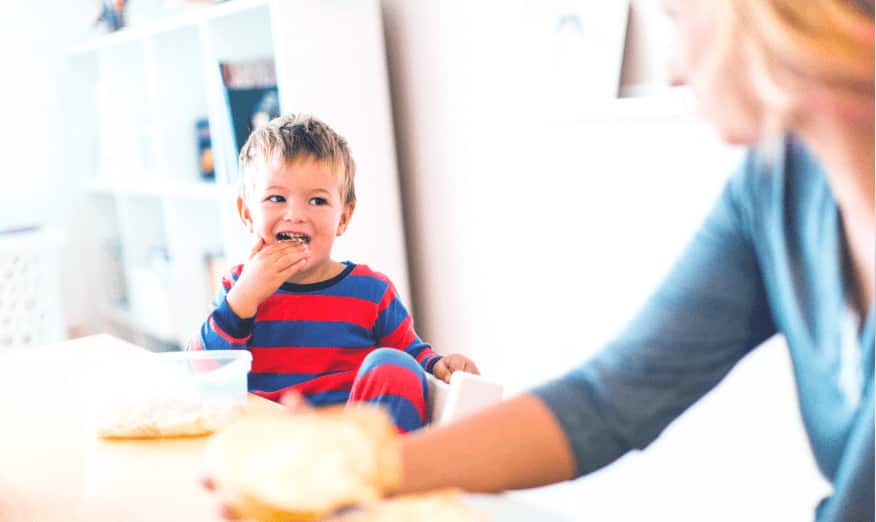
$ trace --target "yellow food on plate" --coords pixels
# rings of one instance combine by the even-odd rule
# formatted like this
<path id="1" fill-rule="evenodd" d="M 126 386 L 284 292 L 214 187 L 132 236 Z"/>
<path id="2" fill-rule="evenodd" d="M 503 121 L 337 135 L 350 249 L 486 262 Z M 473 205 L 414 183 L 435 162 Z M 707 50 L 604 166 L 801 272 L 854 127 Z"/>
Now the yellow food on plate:
<path id="1" fill-rule="evenodd" d="M 318 520 L 344 507 L 374 502 L 398 485 L 400 478 L 400 457 L 396 430 L 385 411 L 377 407 L 364 405 L 350 408 L 332 407 L 296 415 L 284 414 L 241 417 L 216 433 L 208 442 L 205 456 L 207 468 L 212 474 L 217 487 L 235 512 L 242 518 L 263 521 L 297 521 Z"/>

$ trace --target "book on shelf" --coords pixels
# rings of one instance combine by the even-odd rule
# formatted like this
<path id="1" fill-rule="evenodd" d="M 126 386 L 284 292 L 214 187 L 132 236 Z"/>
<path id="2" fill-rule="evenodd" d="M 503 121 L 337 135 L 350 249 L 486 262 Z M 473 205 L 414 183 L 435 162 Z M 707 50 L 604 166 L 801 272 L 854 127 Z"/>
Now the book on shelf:
<path id="1" fill-rule="evenodd" d="M 210 130 L 209 121 L 206 117 L 197 119 L 195 127 L 198 155 L 197 161 L 199 173 L 202 180 L 206 182 L 210 182 L 214 181 L 215 177 L 214 163 Z"/>
<path id="2" fill-rule="evenodd" d="M 236 62 L 224 62 L 219 64 L 229 117 L 234 160 L 230 165 L 236 165 L 236 158 L 246 140 L 254 129 L 279 115 L 279 101 L 274 62 L 271 58 Z M 236 174 L 236 167 L 229 171 Z M 235 174 L 229 177 L 237 178 Z"/>

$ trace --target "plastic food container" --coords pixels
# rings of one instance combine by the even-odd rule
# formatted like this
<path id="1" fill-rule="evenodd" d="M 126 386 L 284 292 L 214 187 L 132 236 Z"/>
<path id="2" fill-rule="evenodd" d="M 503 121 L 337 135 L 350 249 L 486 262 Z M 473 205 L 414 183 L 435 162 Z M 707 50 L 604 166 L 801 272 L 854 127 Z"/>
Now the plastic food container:
<path id="1" fill-rule="evenodd" d="M 245 350 L 216 350 L 210 351 L 152 353 L 148 352 L 119 354 L 96 365 L 88 384 L 89 392 L 88 406 L 98 435 L 105 438 L 144 438 L 194 436 L 210 434 L 229 422 L 237 410 L 245 403 L 247 395 L 247 374 L 251 367 L 252 354 Z"/>

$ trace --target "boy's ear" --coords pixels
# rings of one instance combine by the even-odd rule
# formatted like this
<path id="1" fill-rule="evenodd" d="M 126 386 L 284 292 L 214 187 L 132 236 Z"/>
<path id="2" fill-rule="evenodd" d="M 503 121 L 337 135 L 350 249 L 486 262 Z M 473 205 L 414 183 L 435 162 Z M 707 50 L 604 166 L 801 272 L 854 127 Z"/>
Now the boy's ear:
<path id="1" fill-rule="evenodd" d="M 341 236 L 346 230 L 355 209 L 355 202 L 345 204 L 344 210 L 342 212 L 336 233 L 336 236 Z"/>
<path id="2" fill-rule="evenodd" d="M 238 196 L 236 203 L 238 214 L 242 222 L 248 231 L 251 233 L 253 232 L 253 225 L 251 216 L 250 211 L 247 206 L 245 200 L 240 196 Z"/>

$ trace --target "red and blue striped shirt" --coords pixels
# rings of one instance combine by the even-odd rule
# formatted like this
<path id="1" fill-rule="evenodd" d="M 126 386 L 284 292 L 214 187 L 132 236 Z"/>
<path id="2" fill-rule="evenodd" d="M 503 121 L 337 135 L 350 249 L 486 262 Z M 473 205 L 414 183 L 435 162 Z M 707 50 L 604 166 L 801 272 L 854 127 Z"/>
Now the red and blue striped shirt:
<path id="1" fill-rule="evenodd" d="M 253 366 L 248 378 L 248 388 L 252 392 L 274 400 L 293 387 L 316 405 L 346 402 L 359 366 L 367 354 L 380 347 L 388 347 L 406 351 L 428 372 L 441 357 L 417 336 L 410 316 L 389 278 L 364 265 L 345 262 L 346 267 L 340 274 L 326 281 L 308 284 L 285 283 L 272 295 L 259 305 L 254 318 L 242 319 L 234 313 L 227 303 L 226 296 L 241 274 L 243 265 L 237 265 L 223 278 L 222 285 L 213 303 L 215 308 L 203 324 L 197 337 L 190 342 L 188 349 L 248 349 L 253 355 Z"/>

